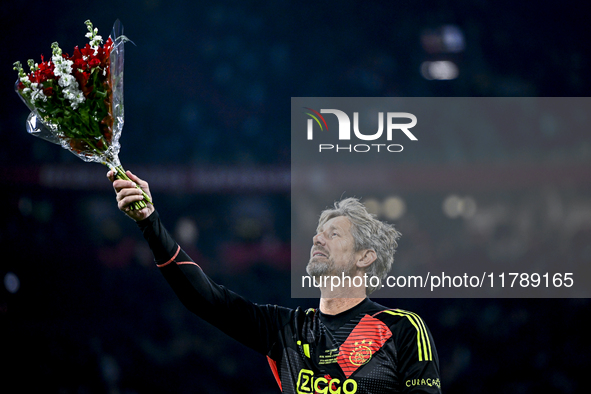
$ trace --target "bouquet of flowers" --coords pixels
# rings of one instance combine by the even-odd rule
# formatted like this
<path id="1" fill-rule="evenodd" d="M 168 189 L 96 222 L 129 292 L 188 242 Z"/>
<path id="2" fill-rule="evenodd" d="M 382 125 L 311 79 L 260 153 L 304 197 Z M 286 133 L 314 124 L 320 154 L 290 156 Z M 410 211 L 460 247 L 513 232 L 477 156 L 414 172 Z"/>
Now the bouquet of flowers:
<path id="1" fill-rule="evenodd" d="M 37 64 L 32 59 L 28 61 L 30 71 L 27 75 L 20 62 L 14 62 L 14 69 L 19 73 L 14 89 L 31 111 L 26 123 L 27 132 L 63 147 L 85 161 L 105 164 L 116 173 L 117 178 L 129 180 L 118 158 L 120 147 L 119 141 L 124 123 L 123 98 L 123 81 L 124 45 L 129 39 L 123 35 L 123 28 L 119 20 L 114 23 L 112 34 L 105 43 L 92 23 L 88 19 L 85 23 L 88 29 L 87 37 L 90 41 L 82 48 L 75 47 L 72 56 L 64 53 L 57 42 L 52 43 L 52 58 L 46 61 L 41 55 L 41 63 Z M 151 202 L 150 198 L 143 192 L 144 200 L 131 205 L 130 209 L 141 209 Z"/>

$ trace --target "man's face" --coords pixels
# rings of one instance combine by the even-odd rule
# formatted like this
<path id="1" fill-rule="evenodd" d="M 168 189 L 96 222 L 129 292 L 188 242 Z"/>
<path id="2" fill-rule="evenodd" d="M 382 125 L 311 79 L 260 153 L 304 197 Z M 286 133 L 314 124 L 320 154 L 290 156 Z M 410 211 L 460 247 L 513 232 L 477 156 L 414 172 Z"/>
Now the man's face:
<path id="1" fill-rule="evenodd" d="M 351 233 L 352 224 L 348 218 L 344 216 L 338 216 L 329 220 L 320 228 L 318 233 L 313 238 L 313 245 L 311 249 L 310 261 L 307 266 L 306 270 L 309 275 L 316 277 L 322 276 L 339 275 L 343 273 L 354 275 L 353 271 L 355 267 L 354 239 Z"/>

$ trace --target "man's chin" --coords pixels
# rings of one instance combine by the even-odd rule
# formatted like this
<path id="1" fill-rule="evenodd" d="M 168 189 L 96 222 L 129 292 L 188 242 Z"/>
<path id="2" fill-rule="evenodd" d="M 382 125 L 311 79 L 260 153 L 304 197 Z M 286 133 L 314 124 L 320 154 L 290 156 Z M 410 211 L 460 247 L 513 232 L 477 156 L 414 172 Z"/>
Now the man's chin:
<path id="1" fill-rule="evenodd" d="M 307 266 L 306 268 L 306 272 L 311 276 L 317 278 L 324 276 L 329 275 L 329 270 L 327 265 L 319 263 L 319 262 L 312 260 L 311 260 Z"/>

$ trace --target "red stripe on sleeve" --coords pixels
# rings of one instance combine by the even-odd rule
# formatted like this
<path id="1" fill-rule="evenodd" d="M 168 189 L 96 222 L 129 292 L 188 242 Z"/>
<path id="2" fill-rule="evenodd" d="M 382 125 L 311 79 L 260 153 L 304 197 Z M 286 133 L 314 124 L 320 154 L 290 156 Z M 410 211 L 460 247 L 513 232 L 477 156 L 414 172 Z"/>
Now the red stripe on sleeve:
<path id="1" fill-rule="evenodd" d="M 194 265 L 200 268 L 201 270 L 201 267 L 196 263 L 192 261 L 186 261 L 184 262 L 177 262 L 177 265 Z"/>
<path id="2" fill-rule="evenodd" d="M 161 268 L 168 265 L 174 261 L 174 260 L 177 256 L 180 251 L 180 246 L 177 245 L 177 250 L 173 257 L 171 259 L 164 263 L 155 265 L 159 268 Z"/>

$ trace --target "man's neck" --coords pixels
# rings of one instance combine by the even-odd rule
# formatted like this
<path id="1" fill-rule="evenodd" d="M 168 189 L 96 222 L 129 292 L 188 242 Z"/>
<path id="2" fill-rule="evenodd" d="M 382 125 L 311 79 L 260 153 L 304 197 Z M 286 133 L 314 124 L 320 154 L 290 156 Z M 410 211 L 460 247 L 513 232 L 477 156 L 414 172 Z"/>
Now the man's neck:
<path id="1" fill-rule="evenodd" d="M 356 298 L 323 298 L 323 296 L 320 300 L 320 305 L 319 307 L 321 312 L 328 315 L 336 315 L 340 313 L 348 310 L 354 307 L 364 301 L 366 297 Z"/>

